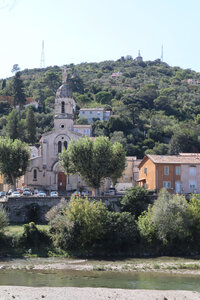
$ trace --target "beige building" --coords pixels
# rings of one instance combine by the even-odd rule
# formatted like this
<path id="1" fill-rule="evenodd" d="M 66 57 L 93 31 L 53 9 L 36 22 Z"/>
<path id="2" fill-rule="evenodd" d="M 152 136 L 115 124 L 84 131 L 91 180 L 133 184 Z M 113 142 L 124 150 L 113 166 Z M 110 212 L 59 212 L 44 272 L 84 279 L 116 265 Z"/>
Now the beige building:
<path id="1" fill-rule="evenodd" d="M 106 109 L 101 107 L 99 108 L 84 108 L 80 109 L 79 116 L 87 119 L 89 123 L 92 123 L 93 121 L 93 119 L 99 119 L 101 121 L 107 121 L 111 115 L 112 113 L 112 111 L 108 110 L 104 110 Z"/>
<path id="2" fill-rule="evenodd" d="M 31 188 L 50 190 L 60 190 L 58 191 L 75 190 L 84 184 L 77 175 L 71 176 L 66 176 L 59 165 L 59 155 L 65 147 L 66 150 L 71 140 L 77 140 L 84 137 L 83 136 L 88 134 L 85 131 L 84 135 L 76 130 L 78 125 L 74 126 L 73 119 L 73 113 L 76 104 L 72 96 L 72 92 L 66 81 L 66 73 L 64 70 L 63 75 L 63 84 L 57 91 L 55 101 L 54 130 L 51 132 L 43 134 L 40 140 L 40 146 L 37 157 L 35 150 L 33 156 L 31 157 L 29 167 L 24 179 L 25 185 Z M 89 126 L 88 128 L 88 132 L 90 132 Z"/>
<path id="3" fill-rule="evenodd" d="M 141 159 L 137 159 L 137 157 L 135 156 L 127 156 L 126 159 L 126 167 L 124 171 L 123 175 L 118 181 L 117 186 L 116 184 L 116 189 L 120 191 L 120 190 L 124 190 L 133 186 L 136 186 L 139 175 L 139 171 L 138 166 L 141 161 Z"/>

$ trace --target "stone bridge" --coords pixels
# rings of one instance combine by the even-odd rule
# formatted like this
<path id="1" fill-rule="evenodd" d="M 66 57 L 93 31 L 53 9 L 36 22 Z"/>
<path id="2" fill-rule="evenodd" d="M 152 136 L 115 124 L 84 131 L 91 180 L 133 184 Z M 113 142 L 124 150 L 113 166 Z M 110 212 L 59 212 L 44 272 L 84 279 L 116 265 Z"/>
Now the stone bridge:
<path id="1" fill-rule="evenodd" d="M 11 223 L 28 223 L 32 221 L 36 223 L 47 223 L 45 216 L 48 211 L 54 206 L 59 205 L 57 204 L 61 201 L 61 197 L 38 197 L 32 196 L 34 197 L 9 197 L 3 201 L 3 198 L 0 202 L 4 207 L 8 215 L 9 221 Z M 100 200 L 108 206 L 110 206 L 112 210 L 119 211 L 119 201 L 121 200 L 121 196 L 104 196 L 100 197 L 89 197 L 89 199 L 94 200 Z M 70 197 L 65 197 L 66 202 L 69 202 Z"/>

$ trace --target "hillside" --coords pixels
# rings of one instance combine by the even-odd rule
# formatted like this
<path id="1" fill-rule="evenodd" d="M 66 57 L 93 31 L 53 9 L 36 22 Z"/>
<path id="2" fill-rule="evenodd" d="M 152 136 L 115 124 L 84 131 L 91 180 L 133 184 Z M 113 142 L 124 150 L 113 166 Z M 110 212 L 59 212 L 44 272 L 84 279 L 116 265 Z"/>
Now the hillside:
<path id="1" fill-rule="evenodd" d="M 99 63 L 84 63 L 76 65 L 71 64 L 69 78 L 74 97 L 77 103 L 77 108 L 107 106 L 111 107 L 115 115 L 107 122 L 96 121 L 93 126 L 94 136 L 105 135 L 110 137 L 111 141 L 120 141 L 124 146 L 128 155 L 136 155 L 143 158 L 144 153 L 167 154 L 175 154 L 179 152 L 200 152 L 200 84 L 200 74 L 189 69 L 184 70 L 178 67 L 172 67 L 158 60 L 154 61 L 138 62 L 128 58 L 116 61 L 106 61 Z M 39 109 L 34 112 L 37 126 L 37 142 L 42 133 L 51 129 L 53 125 L 53 115 L 55 92 L 61 84 L 61 69 L 55 66 L 42 69 L 25 70 L 20 73 L 24 84 L 26 97 L 32 97 L 39 103 Z M 5 136 L 9 114 L 12 108 L 12 103 L 0 100 L 0 134 Z M 13 77 L 0 82 L 0 96 L 13 96 Z M 27 113 L 23 111 L 20 116 L 21 130 L 20 138 L 26 141 L 26 130 L 24 122 Z M 112 78 L 112 73 L 121 72 L 121 76 Z M 75 120 L 80 123 L 86 120 Z"/>

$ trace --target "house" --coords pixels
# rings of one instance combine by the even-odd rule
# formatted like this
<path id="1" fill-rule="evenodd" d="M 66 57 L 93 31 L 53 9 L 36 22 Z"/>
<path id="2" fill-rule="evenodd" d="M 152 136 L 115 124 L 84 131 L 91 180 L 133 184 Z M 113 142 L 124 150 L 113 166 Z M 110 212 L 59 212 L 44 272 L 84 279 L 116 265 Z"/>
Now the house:
<path id="1" fill-rule="evenodd" d="M 116 185 L 116 189 L 119 191 L 126 190 L 126 189 L 137 185 L 137 181 L 139 176 L 139 171 L 138 166 L 141 161 L 141 159 L 137 159 L 137 157 L 135 156 L 127 156 L 126 159 L 126 167 L 124 171 L 123 176 L 119 179 L 117 184 Z"/>
<path id="2" fill-rule="evenodd" d="M 92 135 L 92 127 L 91 125 L 87 125 L 83 124 L 84 125 L 74 125 L 74 131 L 86 136 L 91 137 Z"/>
<path id="3" fill-rule="evenodd" d="M 114 72 L 116 73 L 112 73 L 111 77 L 114 78 L 121 77 L 122 76 L 122 72 Z"/>
<path id="4" fill-rule="evenodd" d="M 169 192 L 174 193 L 200 193 L 200 155 L 191 153 L 180 154 L 175 156 L 163 155 L 146 155 L 140 163 L 138 167 L 139 171 L 138 185 L 146 187 L 148 189 L 155 190 L 159 192 L 161 188 L 165 187 Z"/>
<path id="5" fill-rule="evenodd" d="M 87 119 L 89 123 L 91 123 L 95 120 L 93 119 L 99 119 L 101 121 L 107 121 L 111 115 L 112 113 L 112 111 L 110 110 L 106 110 L 105 108 L 99 107 L 101 108 L 84 108 L 80 109 L 79 116 Z"/>

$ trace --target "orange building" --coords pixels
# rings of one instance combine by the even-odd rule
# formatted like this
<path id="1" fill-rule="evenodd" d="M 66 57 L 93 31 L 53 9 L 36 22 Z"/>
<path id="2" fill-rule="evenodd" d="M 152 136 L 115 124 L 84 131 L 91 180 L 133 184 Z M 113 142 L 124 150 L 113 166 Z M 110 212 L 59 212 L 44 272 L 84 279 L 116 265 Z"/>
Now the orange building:
<path id="1" fill-rule="evenodd" d="M 185 157 L 177 155 L 178 156 L 156 155 L 146 155 L 143 159 L 139 165 L 139 172 L 138 185 L 143 186 L 151 190 L 155 190 L 158 192 L 164 187 L 171 193 L 178 192 L 176 193 L 181 193 L 181 166 L 183 162 L 184 164 Z"/>

